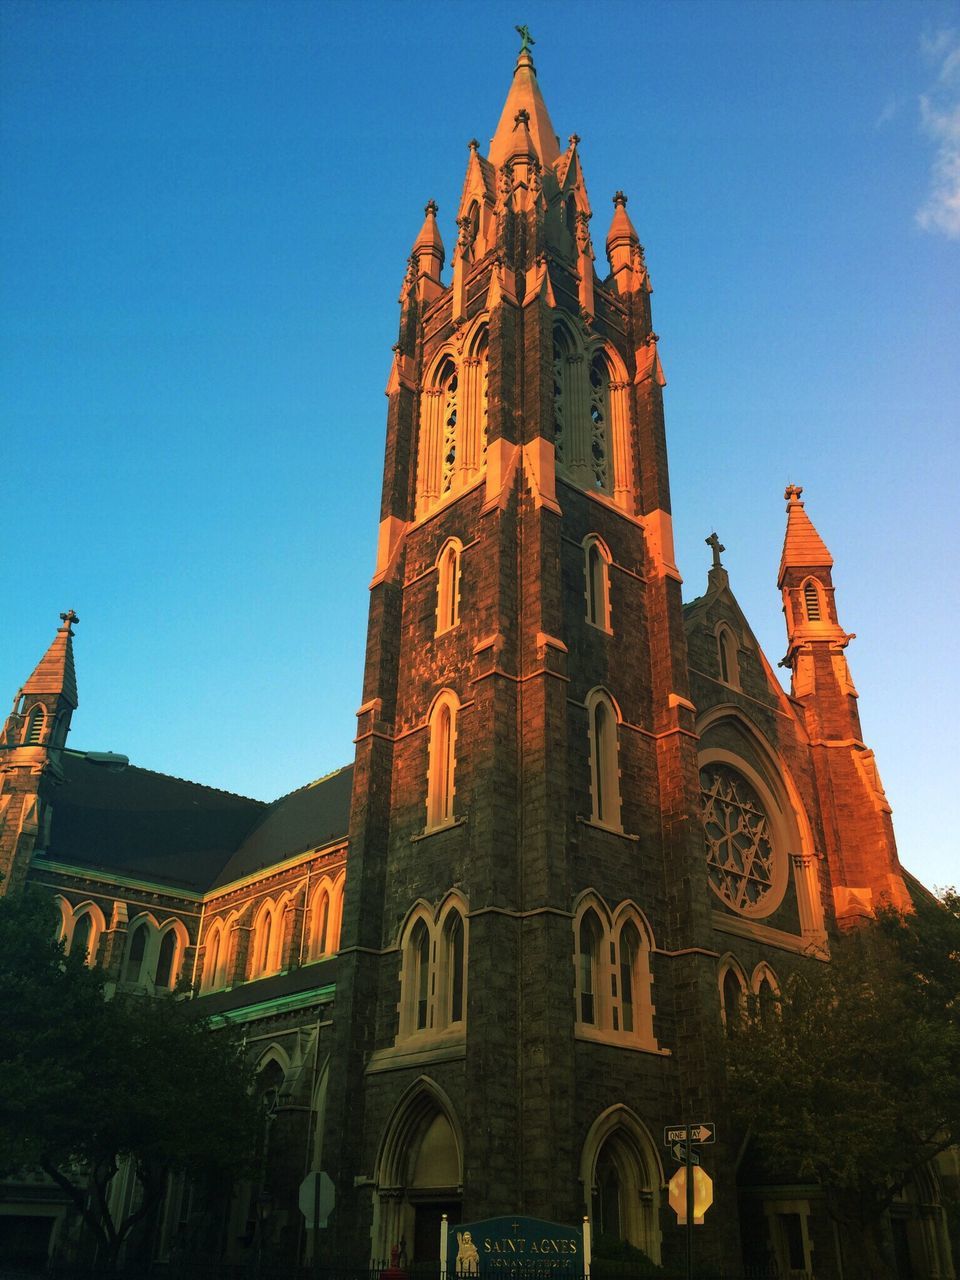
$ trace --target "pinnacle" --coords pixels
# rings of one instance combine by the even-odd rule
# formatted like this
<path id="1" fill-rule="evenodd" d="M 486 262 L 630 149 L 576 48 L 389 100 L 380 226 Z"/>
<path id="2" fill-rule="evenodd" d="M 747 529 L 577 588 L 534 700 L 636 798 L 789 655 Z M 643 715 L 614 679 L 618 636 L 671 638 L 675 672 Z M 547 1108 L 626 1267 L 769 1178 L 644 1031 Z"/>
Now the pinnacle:
<path id="1" fill-rule="evenodd" d="M 810 568 L 830 568 L 833 564 L 832 556 L 806 512 L 800 497 L 803 491 L 801 486 L 790 485 L 786 488 L 784 496 L 787 501 L 787 524 L 778 580 L 781 584 L 786 569 L 791 567 Z"/>
<path id="2" fill-rule="evenodd" d="M 639 238 L 630 218 L 626 211 L 627 198 L 622 191 L 617 191 L 613 198 L 614 212 L 606 242 L 608 249 L 617 241 L 627 240 L 632 243 L 639 244 Z"/>
<path id="3" fill-rule="evenodd" d="M 489 161 L 496 166 L 502 166 L 513 152 L 517 141 L 513 134 L 521 111 L 526 113 L 525 127 L 534 151 L 544 166 L 552 166 L 561 155 L 555 131 L 538 84 L 533 60 L 528 48 L 529 34 L 526 34 L 517 60 L 513 80 L 504 105 L 496 131 L 490 145 Z"/>
<path id="4" fill-rule="evenodd" d="M 413 245 L 413 252 L 415 256 L 424 251 L 432 252 L 439 260 L 442 266 L 445 256 L 445 252 L 436 217 L 439 208 L 435 200 L 430 199 L 425 206 L 425 219 L 420 231 Z"/>
<path id="5" fill-rule="evenodd" d="M 61 615 L 62 624 L 47 651 L 21 690 L 25 694 L 58 694 L 74 708 L 78 705 L 77 689 L 72 644 L 72 626 L 80 620 L 72 609 Z"/>

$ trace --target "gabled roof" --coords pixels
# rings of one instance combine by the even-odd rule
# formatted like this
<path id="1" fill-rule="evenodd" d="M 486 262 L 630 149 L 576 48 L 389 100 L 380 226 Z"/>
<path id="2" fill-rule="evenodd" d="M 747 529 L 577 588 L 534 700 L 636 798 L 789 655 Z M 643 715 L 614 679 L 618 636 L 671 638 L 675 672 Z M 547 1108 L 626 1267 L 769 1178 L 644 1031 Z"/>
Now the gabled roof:
<path id="1" fill-rule="evenodd" d="M 111 757 L 66 749 L 61 756 L 64 782 L 53 794 L 51 834 L 47 854 L 52 859 L 120 875 L 201 891 L 205 889 L 267 808 L 263 802 L 129 765 L 123 757 Z"/>
<path id="2" fill-rule="evenodd" d="M 210 888 L 214 889 L 244 878 L 274 864 L 346 837 L 348 830 L 354 765 L 348 765 L 277 800 L 270 806 L 211 883 Z"/>
<path id="3" fill-rule="evenodd" d="M 48 858 L 95 871 L 201 892 L 228 884 L 300 854 L 346 837 L 349 821 L 353 766 L 347 766 L 270 804 L 133 766 L 123 756 L 67 750 L 62 755 L 64 782 L 54 793 Z"/>

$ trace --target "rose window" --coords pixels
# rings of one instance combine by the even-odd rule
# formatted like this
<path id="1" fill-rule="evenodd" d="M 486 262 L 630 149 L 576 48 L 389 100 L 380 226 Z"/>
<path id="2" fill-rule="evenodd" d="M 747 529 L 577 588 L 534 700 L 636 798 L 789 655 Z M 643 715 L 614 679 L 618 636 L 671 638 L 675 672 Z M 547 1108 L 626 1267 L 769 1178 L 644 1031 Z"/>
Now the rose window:
<path id="1" fill-rule="evenodd" d="M 713 763 L 701 768 L 701 815 L 704 831 L 708 878 L 712 889 L 727 906 L 745 915 L 763 915 L 775 908 L 780 893 L 770 893 L 779 888 L 778 863 L 769 817 L 757 791 L 741 774 L 726 765 Z"/>

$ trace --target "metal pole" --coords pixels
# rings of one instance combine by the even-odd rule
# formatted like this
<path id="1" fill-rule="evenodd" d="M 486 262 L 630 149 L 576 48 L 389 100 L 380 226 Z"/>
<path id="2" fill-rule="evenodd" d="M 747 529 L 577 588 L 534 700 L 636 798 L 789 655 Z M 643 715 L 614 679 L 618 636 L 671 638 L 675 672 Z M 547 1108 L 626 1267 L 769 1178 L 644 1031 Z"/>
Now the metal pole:
<path id="1" fill-rule="evenodd" d="M 591 1223 L 588 1216 L 584 1215 L 583 1220 L 583 1263 L 584 1277 L 588 1280 L 591 1272 L 592 1256 Z"/>
<path id="2" fill-rule="evenodd" d="M 692 1137 L 691 1125 L 688 1120 L 685 1126 L 685 1186 L 686 1208 L 686 1270 L 687 1280 L 693 1280 L 693 1241 L 694 1207 L 693 1168 L 691 1161 Z"/>
<path id="3" fill-rule="evenodd" d="M 443 1212 L 441 1216 L 440 1235 L 440 1274 L 441 1280 L 447 1280 L 448 1237 L 449 1229 L 448 1215 Z"/>

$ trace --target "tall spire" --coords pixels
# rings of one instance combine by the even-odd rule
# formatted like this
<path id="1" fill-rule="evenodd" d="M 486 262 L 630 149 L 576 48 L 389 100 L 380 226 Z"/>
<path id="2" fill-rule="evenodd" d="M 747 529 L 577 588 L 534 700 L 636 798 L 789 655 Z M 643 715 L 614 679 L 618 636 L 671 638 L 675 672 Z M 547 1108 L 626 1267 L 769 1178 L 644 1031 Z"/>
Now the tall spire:
<path id="1" fill-rule="evenodd" d="M 525 28 L 518 28 L 522 38 L 522 46 L 517 60 L 512 83 L 490 146 L 488 160 L 497 167 L 502 166 L 514 150 L 515 143 L 514 132 L 519 111 L 527 112 L 526 125 L 533 145 L 543 166 L 552 166 L 561 154 L 556 134 L 537 81 L 535 67 L 528 46 L 534 42 Z"/>
<path id="2" fill-rule="evenodd" d="M 72 641 L 73 634 L 72 626 L 80 621 L 72 609 L 60 615 L 62 623 L 47 651 L 21 690 L 22 694 L 57 694 L 74 709 L 78 706 L 77 688 Z"/>
<path id="3" fill-rule="evenodd" d="M 833 564 L 833 558 L 806 512 L 800 497 L 803 491 L 802 487 L 788 484 L 784 496 L 787 501 L 787 524 L 778 578 L 778 586 L 782 588 L 785 573 L 788 568 L 830 568 Z"/>

